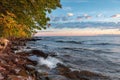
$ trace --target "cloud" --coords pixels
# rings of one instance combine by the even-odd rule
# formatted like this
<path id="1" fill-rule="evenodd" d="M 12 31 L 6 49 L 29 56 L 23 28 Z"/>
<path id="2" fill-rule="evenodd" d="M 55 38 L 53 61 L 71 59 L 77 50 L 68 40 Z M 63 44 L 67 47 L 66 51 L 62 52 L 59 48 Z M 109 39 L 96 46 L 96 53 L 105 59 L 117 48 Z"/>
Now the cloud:
<path id="1" fill-rule="evenodd" d="M 52 22 L 58 22 L 65 21 L 69 21 L 69 17 L 67 16 L 51 16 L 50 19 Z"/>
<path id="2" fill-rule="evenodd" d="M 91 19 L 93 17 L 91 16 L 85 16 L 85 19 Z"/>
<path id="3" fill-rule="evenodd" d="M 120 22 L 116 24 L 117 23 L 109 22 L 84 22 L 80 21 L 82 22 L 74 22 L 60 23 L 53 23 L 50 25 L 54 28 L 59 28 L 57 29 L 66 28 L 93 28 L 106 29 L 120 29 L 120 25 L 119 27 L 120 23 Z"/>
<path id="4" fill-rule="evenodd" d="M 87 14 L 85 14 L 81 16 L 77 16 L 76 19 L 77 20 L 89 19 L 91 19 L 93 17 Z"/>
<path id="5" fill-rule="evenodd" d="M 72 13 L 67 13 L 67 16 L 72 17 L 70 16 L 74 16 L 74 14 Z"/>
<path id="6" fill-rule="evenodd" d="M 83 16 L 77 16 L 76 20 L 77 18 L 77 20 L 81 20 L 85 17 Z"/>
<path id="7" fill-rule="evenodd" d="M 67 11 L 71 11 L 73 9 L 70 7 L 63 7 L 63 10 Z"/>
<path id="8" fill-rule="evenodd" d="M 84 14 L 83 16 L 88 16 L 88 14 Z"/>
<path id="9" fill-rule="evenodd" d="M 96 17 L 103 17 L 104 15 L 100 13 L 101 14 L 96 15 Z"/>
<path id="10" fill-rule="evenodd" d="M 114 15 L 110 16 L 113 18 L 120 18 L 120 14 L 116 14 Z"/>
<path id="11" fill-rule="evenodd" d="M 89 19 L 93 17 L 87 14 L 85 14 L 82 16 L 86 19 Z"/>

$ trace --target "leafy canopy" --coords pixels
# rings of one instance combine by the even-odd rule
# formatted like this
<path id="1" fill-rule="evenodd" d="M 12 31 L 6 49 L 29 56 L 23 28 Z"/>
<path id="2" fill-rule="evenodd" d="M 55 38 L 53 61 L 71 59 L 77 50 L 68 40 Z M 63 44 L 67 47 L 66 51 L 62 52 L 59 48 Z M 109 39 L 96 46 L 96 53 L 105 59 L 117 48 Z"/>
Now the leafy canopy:
<path id="1" fill-rule="evenodd" d="M 39 30 L 43 28 L 46 28 L 46 25 L 49 20 L 50 20 L 49 17 L 46 16 L 47 13 L 51 13 L 52 11 L 53 10 L 59 7 L 60 9 L 61 7 L 60 0 L 0 0 L 0 36 L 5 37 L 29 37 L 34 33 L 36 29 L 40 29 Z"/>

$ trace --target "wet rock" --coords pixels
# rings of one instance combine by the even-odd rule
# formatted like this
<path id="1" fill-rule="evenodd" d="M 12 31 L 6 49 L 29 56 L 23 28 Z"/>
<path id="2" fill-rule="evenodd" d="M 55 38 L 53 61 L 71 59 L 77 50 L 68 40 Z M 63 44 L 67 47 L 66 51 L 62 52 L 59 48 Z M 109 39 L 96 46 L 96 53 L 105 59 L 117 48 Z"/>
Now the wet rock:
<path id="1" fill-rule="evenodd" d="M 24 56 L 30 56 L 31 55 L 30 52 L 24 51 L 23 52 L 19 51 L 21 52 L 16 52 L 17 56 L 18 55 L 26 57 Z"/>
<path id="2" fill-rule="evenodd" d="M 108 78 L 110 77 L 105 76 L 101 74 L 96 73 L 84 70 L 82 72 L 81 70 L 79 74 L 84 77 L 86 77 L 91 80 L 91 79 L 94 80 L 112 80 Z"/>
<path id="3" fill-rule="evenodd" d="M 63 74 L 71 79 L 80 79 L 81 77 L 79 73 L 79 71 L 70 71 L 72 72 L 65 73 Z"/>
<path id="4" fill-rule="evenodd" d="M 62 64 L 58 63 L 57 66 L 57 70 L 61 73 L 59 74 L 64 74 L 64 73 L 72 71 L 69 69 L 69 68 Z"/>
<path id="5" fill-rule="evenodd" d="M 31 49 L 31 47 L 26 47 L 26 49 Z"/>
<path id="6" fill-rule="evenodd" d="M 89 80 L 89 79 L 82 77 L 81 76 L 80 80 Z"/>
<path id="7" fill-rule="evenodd" d="M 82 76 L 86 76 L 90 77 L 97 76 L 103 76 L 101 74 L 97 74 L 89 71 L 83 70 L 82 72 L 81 70 L 79 74 Z"/>
<path id="8" fill-rule="evenodd" d="M 26 60 L 30 62 L 27 64 L 32 65 L 34 66 L 38 64 L 37 61 L 33 61 L 33 60 L 28 59 Z"/>
<path id="9" fill-rule="evenodd" d="M 59 71 L 59 74 L 71 79 L 79 80 L 81 78 L 79 74 L 79 71 L 71 71 L 69 68 L 62 64 L 58 64 L 57 70 Z"/>
<path id="10" fill-rule="evenodd" d="M 58 54 L 54 52 L 52 52 L 47 54 L 50 54 L 48 55 L 54 57 L 58 56 Z"/>
<path id="11" fill-rule="evenodd" d="M 26 39 L 29 41 L 36 41 L 41 40 L 43 39 L 37 38 L 32 38 L 30 39 Z"/>
<path id="12" fill-rule="evenodd" d="M 15 47 L 11 47 L 12 50 L 14 51 L 19 49 L 16 45 Z"/>
<path id="13" fill-rule="evenodd" d="M 84 71 L 76 71 L 78 70 L 73 71 L 66 66 L 62 64 L 58 64 L 57 68 L 58 72 L 57 74 L 59 74 L 73 80 L 110 80 L 108 77 L 101 74 L 96 73 L 88 71 L 82 70 Z"/>
<path id="14" fill-rule="evenodd" d="M 39 50 L 31 50 L 31 54 L 35 55 L 45 58 L 49 57 L 47 56 L 49 55 Z"/>
<path id="15" fill-rule="evenodd" d="M 48 76 L 48 72 L 40 72 L 39 75 L 42 76 Z"/>
<path id="16" fill-rule="evenodd" d="M 71 80 L 61 75 L 49 75 L 46 80 Z"/>

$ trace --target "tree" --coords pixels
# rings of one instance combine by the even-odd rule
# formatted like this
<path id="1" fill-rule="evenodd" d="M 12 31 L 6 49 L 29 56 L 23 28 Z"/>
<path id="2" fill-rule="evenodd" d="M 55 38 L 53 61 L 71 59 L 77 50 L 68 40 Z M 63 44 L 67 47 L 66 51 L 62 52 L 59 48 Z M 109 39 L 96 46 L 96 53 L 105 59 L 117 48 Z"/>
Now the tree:
<path id="1" fill-rule="evenodd" d="M 46 25 L 49 20 L 50 20 L 49 17 L 46 16 L 47 14 L 53 12 L 51 11 L 59 7 L 60 9 L 61 7 L 60 0 L 0 0 L 0 36 L 5 37 L 30 37 L 36 30 L 37 29 L 41 30 L 42 28 L 46 28 Z"/>

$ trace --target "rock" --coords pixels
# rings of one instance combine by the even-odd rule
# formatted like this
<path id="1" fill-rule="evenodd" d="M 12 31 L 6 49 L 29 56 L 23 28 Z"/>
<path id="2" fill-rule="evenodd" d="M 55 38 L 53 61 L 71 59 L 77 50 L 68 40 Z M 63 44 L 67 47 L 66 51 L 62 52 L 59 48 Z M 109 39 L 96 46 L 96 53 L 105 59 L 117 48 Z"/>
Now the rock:
<path id="1" fill-rule="evenodd" d="M 52 52 L 47 54 L 50 54 L 48 55 L 54 57 L 58 56 L 58 54 L 54 52 Z"/>
<path id="2" fill-rule="evenodd" d="M 4 75 L 3 77 L 1 73 L 0 74 L 0 80 L 4 79 Z"/>
<path id="3" fill-rule="evenodd" d="M 15 46 L 10 48 L 14 51 L 15 51 L 19 49 L 17 46 Z"/>
<path id="4" fill-rule="evenodd" d="M 45 80 L 71 80 L 61 75 L 48 75 L 50 76 L 46 77 L 47 79 Z"/>
<path id="5" fill-rule="evenodd" d="M 96 80 L 100 79 L 98 80 L 110 80 L 108 77 L 101 74 L 96 73 L 84 70 L 82 72 L 81 70 L 79 74 L 81 75 L 79 76 L 86 77 L 89 79 Z"/>
<path id="6" fill-rule="evenodd" d="M 81 74 L 80 76 L 79 71 L 72 71 L 70 72 L 66 73 L 68 72 L 64 73 L 65 76 L 71 79 L 80 79 L 81 78 Z"/>
<path id="7" fill-rule="evenodd" d="M 0 56 L 0 80 L 37 80 L 37 76 L 38 77 L 36 74 L 38 73 L 34 67 L 30 67 L 26 65 L 29 65 L 34 66 L 38 63 L 37 62 L 29 60 L 28 57 L 28 56 L 33 55 L 35 55 L 27 52 L 28 51 L 24 52 L 16 53 L 15 55 L 14 50 L 20 49 L 19 46 L 23 46 L 25 41 L 21 39 L 19 41 L 19 38 L 16 42 L 16 40 L 12 40 L 5 49 L 1 52 L 0 53 L 1 53 Z M 3 47 L 4 45 L 2 44 L 2 48 L 5 48 Z"/>
<path id="8" fill-rule="evenodd" d="M 66 66 L 62 64 L 58 64 L 57 70 L 59 71 L 59 74 L 68 78 L 78 80 L 81 78 L 79 74 L 79 71 L 72 71 Z"/>
<path id="9" fill-rule="evenodd" d="M 73 71 L 66 66 L 62 64 L 58 64 L 56 70 L 57 68 L 58 73 L 57 74 L 61 75 L 73 80 L 110 80 L 108 77 L 101 74 L 96 73 L 84 70 L 82 71 L 76 71 L 78 70 Z"/>
<path id="10" fill-rule="evenodd" d="M 81 70 L 79 74 L 82 76 L 86 76 L 90 77 L 97 76 L 102 76 L 102 75 L 94 73 L 89 71 L 83 70 L 82 72 Z"/>
<path id="11" fill-rule="evenodd" d="M 27 77 L 21 76 L 9 75 L 8 78 L 8 80 L 37 80 L 33 77 L 29 76 Z"/>
<path id="12" fill-rule="evenodd" d="M 48 76 L 48 72 L 42 72 L 38 74 L 41 76 Z"/>
<path id="13" fill-rule="evenodd" d="M 28 59 L 26 60 L 30 62 L 27 64 L 32 65 L 34 66 L 38 64 L 37 61 L 33 61 L 33 60 Z"/>
<path id="14" fill-rule="evenodd" d="M 26 49 L 31 49 L 31 47 L 27 46 Z"/>
<path id="15" fill-rule="evenodd" d="M 43 52 L 39 50 L 31 50 L 31 54 L 36 55 L 42 57 L 46 59 L 48 56 L 48 54 L 46 54 Z"/>
<path id="16" fill-rule="evenodd" d="M 3 70 L 4 70 L 6 69 L 0 66 L 0 71 Z"/>
<path id="17" fill-rule="evenodd" d="M 58 63 L 57 66 L 57 70 L 61 73 L 59 74 L 64 74 L 64 73 L 72 71 L 69 69 L 69 68 L 62 64 Z"/>
<path id="18" fill-rule="evenodd" d="M 30 39 L 26 39 L 29 41 L 36 41 L 41 40 L 43 39 L 37 38 L 32 38 Z"/>
<path id="19" fill-rule="evenodd" d="M 0 38 L 0 51 L 3 51 L 7 46 L 9 42 L 10 41 L 4 38 Z"/>
<path id="20" fill-rule="evenodd" d="M 17 76 L 13 75 L 9 75 L 8 78 L 10 80 L 22 80 Z M 24 79 L 24 78 L 23 77 L 23 79 Z"/>
<path id="21" fill-rule="evenodd" d="M 20 70 L 18 74 L 22 76 L 27 77 L 28 75 L 26 71 L 27 70 Z"/>
<path id="22" fill-rule="evenodd" d="M 90 80 L 88 79 L 83 77 L 83 79 L 81 76 L 80 80 Z"/>

